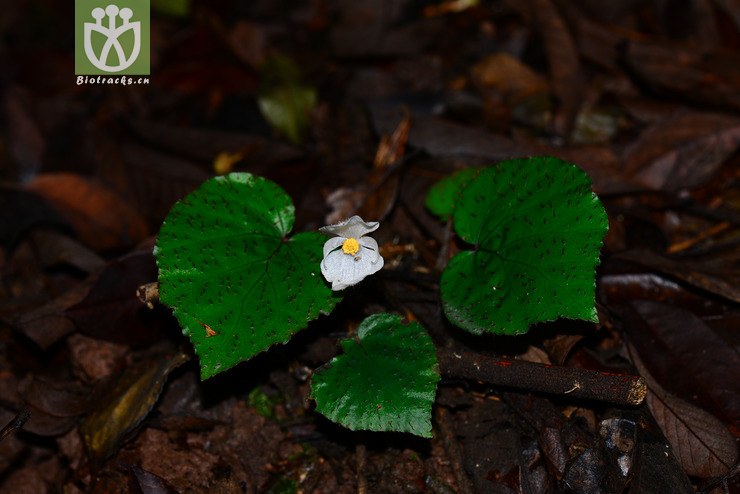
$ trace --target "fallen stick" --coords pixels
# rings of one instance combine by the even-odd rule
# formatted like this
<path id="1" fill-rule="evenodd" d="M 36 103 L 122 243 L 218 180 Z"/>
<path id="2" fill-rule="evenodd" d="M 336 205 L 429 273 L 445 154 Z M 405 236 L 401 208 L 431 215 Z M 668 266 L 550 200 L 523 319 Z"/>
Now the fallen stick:
<path id="1" fill-rule="evenodd" d="M 604 401 L 624 405 L 638 405 L 643 402 L 647 389 L 644 379 L 638 376 L 590 370 L 580 368 L 556 366 L 511 359 L 485 356 L 471 352 L 440 349 L 438 353 L 438 361 L 442 375 L 479 380 L 493 385 L 510 387 L 551 394 L 568 396 L 574 398 Z"/>

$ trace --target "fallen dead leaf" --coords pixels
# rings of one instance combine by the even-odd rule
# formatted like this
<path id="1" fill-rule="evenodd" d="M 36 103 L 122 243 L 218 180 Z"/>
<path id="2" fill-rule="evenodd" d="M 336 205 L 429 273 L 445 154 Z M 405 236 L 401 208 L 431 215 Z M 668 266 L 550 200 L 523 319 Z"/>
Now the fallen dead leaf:
<path id="1" fill-rule="evenodd" d="M 105 397 L 99 400 L 96 407 L 83 421 L 80 426 L 80 431 L 88 452 L 94 461 L 102 460 L 114 452 L 121 444 L 122 438 L 144 419 L 156 402 L 170 372 L 191 358 L 183 353 L 179 352 L 174 355 L 158 354 L 150 358 L 150 361 L 129 367 L 119 379 Z"/>
<path id="2" fill-rule="evenodd" d="M 148 234 L 148 228 L 141 215 L 119 196 L 101 183 L 72 173 L 49 173 L 39 175 L 28 185 L 28 189 L 42 196 L 55 206 L 63 217 L 71 224 L 83 242 L 98 251 L 103 251 L 133 245 L 143 240 Z"/>
<path id="3" fill-rule="evenodd" d="M 654 377 L 672 392 L 687 399 L 695 397 L 694 403 L 700 403 L 732 426 L 740 429 L 740 392 L 737 385 L 740 380 L 740 356 L 732 346 L 708 327 L 700 317 L 683 307 L 646 300 L 632 301 L 624 316 L 624 327 L 632 344 L 643 357 L 642 361 Z"/>
<path id="4" fill-rule="evenodd" d="M 703 478 L 719 476 L 727 473 L 737 460 L 738 452 L 735 440 L 724 425 L 714 416 L 665 391 L 648 372 L 635 349 L 628 345 L 628 356 L 648 384 L 647 405 L 665 435 L 682 467 L 687 474 Z"/>

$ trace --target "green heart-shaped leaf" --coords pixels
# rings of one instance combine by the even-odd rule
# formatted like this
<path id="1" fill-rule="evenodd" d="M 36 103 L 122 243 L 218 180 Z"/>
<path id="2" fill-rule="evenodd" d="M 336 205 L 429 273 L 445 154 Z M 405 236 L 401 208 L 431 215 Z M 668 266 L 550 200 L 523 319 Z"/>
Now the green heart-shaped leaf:
<path id="1" fill-rule="evenodd" d="M 334 358 L 325 369 L 315 372 L 312 381 L 312 395 L 317 404 L 317 410 L 328 418 L 353 430 L 393 431 L 408 432 L 424 437 L 431 437 L 431 411 L 439 378 L 435 349 L 431 339 L 420 324 L 413 322 L 407 325 L 402 324 L 400 316 L 385 313 L 371 316 L 365 319 L 358 329 L 357 339 L 347 339 L 342 342 L 344 354 Z"/>
<path id="2" fill-rule="evenodd" d="M 160 300 L 172 308 L 185 333 L 191 340 L 200 359 L 202 379 L 210 377 L 256 355 L 277 343 L 284 343 L 296 332 L 306 326 L 307 322 L 331 311 L 340 298 L 324 281 L 319 270 L 325 237 L 317 232 L 301 233 L 290 238 L 284 237 L 293 228 L 294 206 L 285 191 L 271 181 L 245 173 L 233 173 L 209 180 L 173 207 L 161 227 L 154 252 L 159 270 Z"/>
<path id="3" fill-rule="evenodd" d="M 453 218 L 455 230 L 462 239 L 475 246 L 475 250 L 461 252 L 450 261 L 441 278 L 441 294 L 445 313 L 451 322 L 473 333 L 519 334 L 527 331 L 530 324 L 564 317 L 596 321 L 595 296 L 595 271 L 603 238 L 608 228 L 607 217 L 603 207 L 591 189 L 589 177 L 576 166 L 552 157 L 536 157 L 507 161 L 482 171 L 462 189 Z"/>
<path id="4" fill-rule="evenodd" d="M 432 213 L 445 220 L 452 216 L 456 206 L 457 201 L 461 192 L 464 188 L 481 170 L 480 168 L 466 168 L 457 171 L 450 175 L 440 180 L 431 187 L 427 193 L 425 205 Z"/>

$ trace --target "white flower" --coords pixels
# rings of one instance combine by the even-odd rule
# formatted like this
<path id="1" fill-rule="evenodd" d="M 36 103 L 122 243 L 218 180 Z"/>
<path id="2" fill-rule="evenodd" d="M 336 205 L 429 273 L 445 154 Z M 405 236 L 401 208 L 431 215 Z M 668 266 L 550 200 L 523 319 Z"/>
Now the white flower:
<path id="1" fill-rule="evenodd" d="M 321 271 L 326 280 L 332 284 L 332 290 L 341 290 L 358 283 L 367 276 L 380 270 L 385 263 L 379 252 L 378 244 L 373 238 L 363 236 L 376 230 L 379 226 L 379 222 L 366 222 L 356 215 L 350 218 L 337 224 L 323 227 L 319 229 L 322 233 L 336 235 L 325 243 L 323 250 L 323 259 L 321 263 Z"/>

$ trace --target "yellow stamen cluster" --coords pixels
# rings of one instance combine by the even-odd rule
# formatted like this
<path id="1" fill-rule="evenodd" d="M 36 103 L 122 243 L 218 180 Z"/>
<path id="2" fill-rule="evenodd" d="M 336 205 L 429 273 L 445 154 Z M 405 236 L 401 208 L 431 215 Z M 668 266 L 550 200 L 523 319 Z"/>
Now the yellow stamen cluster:
<path id="1" fill-rule="evenodd" d="M 355 238 L 347 238 L 344 242 L 342 246 L 342 250 L 344 254 L 356 255 L 360 248 L 359 241 Z"/>

